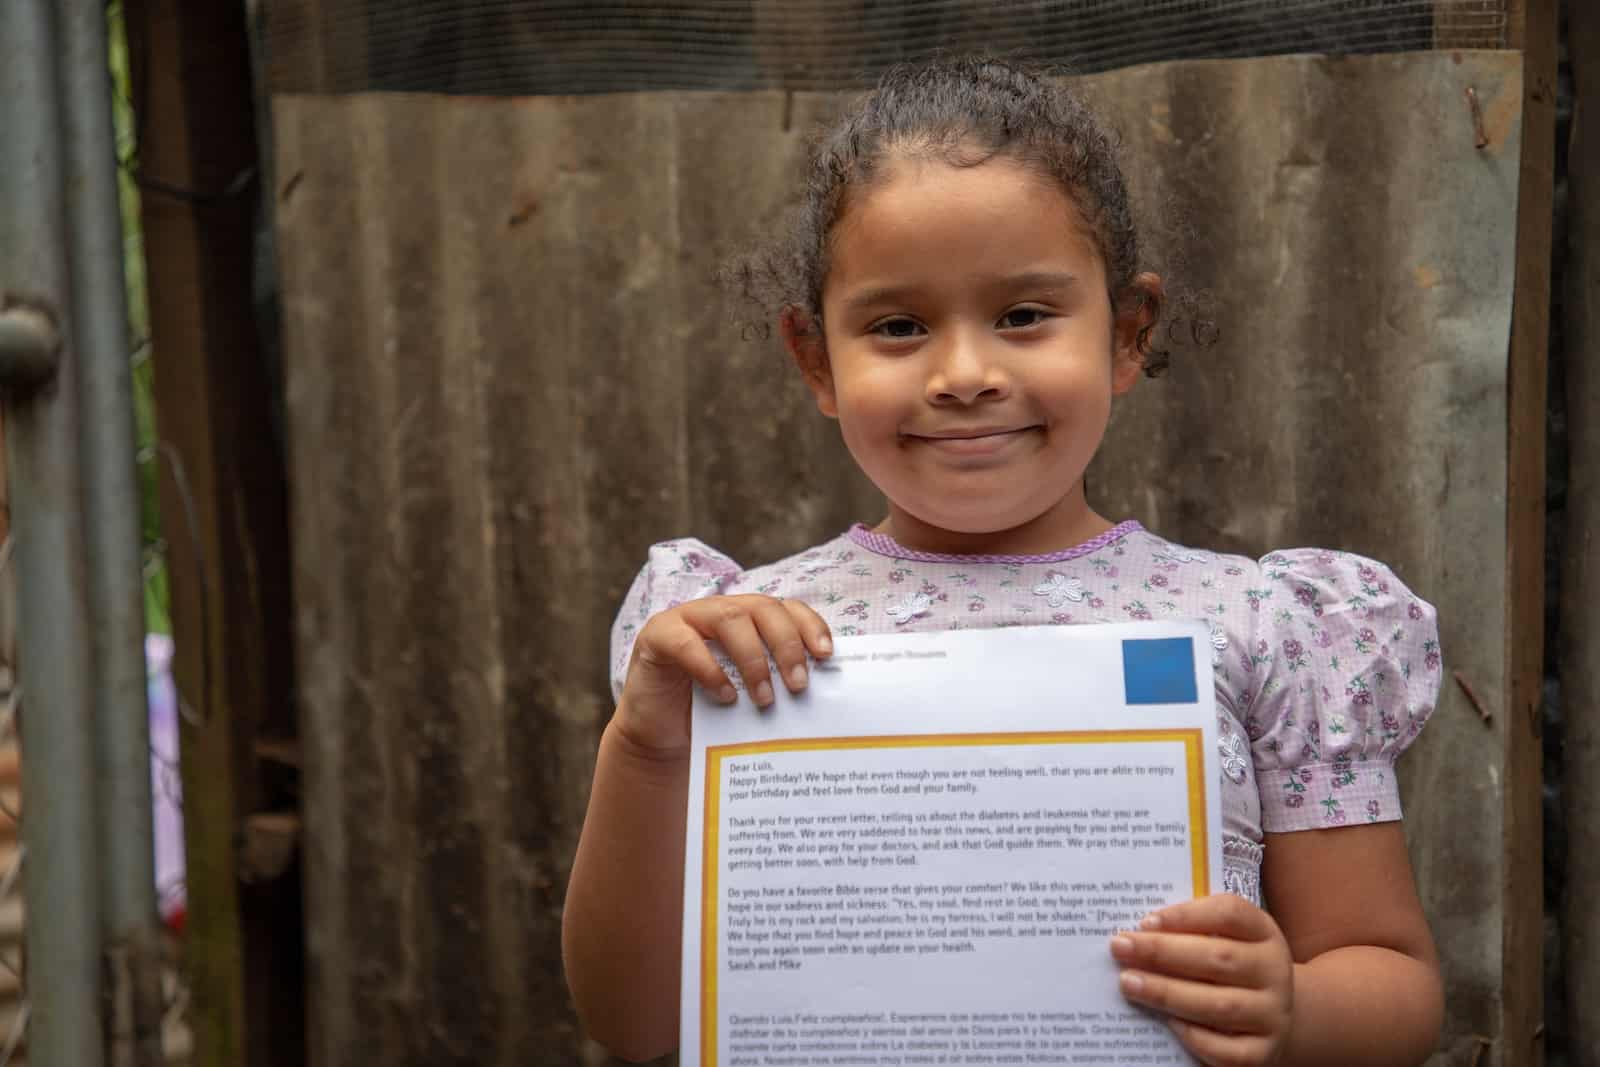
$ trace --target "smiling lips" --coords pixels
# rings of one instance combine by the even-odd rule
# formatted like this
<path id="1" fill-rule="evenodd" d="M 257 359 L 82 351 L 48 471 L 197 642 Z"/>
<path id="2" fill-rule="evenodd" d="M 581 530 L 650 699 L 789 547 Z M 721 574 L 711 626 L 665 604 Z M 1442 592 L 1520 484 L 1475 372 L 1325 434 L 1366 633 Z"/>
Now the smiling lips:
<path id="1" fill-rule="evenodd" d="M 908 439 L 933 447 L 939 451 L 962 456 L 979 456 L 997 452 L 1024 435 L 1040 427 L 1033 425 L 1006 427 L 979 427 L 955 429 L 923 434 L 905 434 Z"/>

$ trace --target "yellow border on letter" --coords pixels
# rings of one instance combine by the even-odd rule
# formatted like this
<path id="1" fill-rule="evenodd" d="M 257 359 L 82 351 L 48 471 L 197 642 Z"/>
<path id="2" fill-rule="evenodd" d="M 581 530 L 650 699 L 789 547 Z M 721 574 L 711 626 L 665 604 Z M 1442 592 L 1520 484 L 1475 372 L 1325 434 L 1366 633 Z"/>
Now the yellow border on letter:
<path id="1" fill-rule="evenodd" d="M 1201 729 L 1068 731 L 789 739 L 707 747 L 702 855 L 701 1006 L 701 1067 L 716 1067 L 717 919 L 718 855 L 721 771 L 724 760 L 766 753 L 856 749 L 1042 745 L 1047 744 L 1114 744 L 1176 742 L 1184 745 L 1185 753 L 1194 898 L 1210 893 L 1209 852 Z"/>

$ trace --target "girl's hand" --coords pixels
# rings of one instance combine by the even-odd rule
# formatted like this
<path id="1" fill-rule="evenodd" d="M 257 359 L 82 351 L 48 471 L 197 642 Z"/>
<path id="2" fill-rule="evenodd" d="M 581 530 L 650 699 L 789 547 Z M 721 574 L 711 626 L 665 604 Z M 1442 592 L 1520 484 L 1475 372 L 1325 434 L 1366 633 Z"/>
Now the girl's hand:
<path id="1" fill-rule="evenodd" d="M 728 705 L 738 700 L 735 686 L 706 645 L 707 640 L 717 640 L 734 663 L 745 688 L 759 707 L 767 707 L 774 699 L 768 653 L 779 669 L 784 686 L 798 694 L 809 681 L 807 653 L 821 660 L 833 651 L 829 627 L 813 609 L 799 602 L 757 595 L 715 596 L 688 602 L 652 616 L 638 634 L 613 725 L 633 746 L 650 754 L 680 755 L 689 745 L 689 714 L 692 684 L 697 683 Z"/>
<path id="2" fill-rule="evenodd" d="M 1275 1064 L 1287 1046 L 1293 1011 L 1294 959 L 1281 929 L 1269 914 L 1234 894 L 1220 893 L 1162 909 L 1141 920 L 1140 929 L 1112 938 L 1111 953 L 1122 966 L 1121 989 L 1130 1002 L 1162 1012 L 1184 1047 L 1210 1067 L 1235 1067 Z"/>

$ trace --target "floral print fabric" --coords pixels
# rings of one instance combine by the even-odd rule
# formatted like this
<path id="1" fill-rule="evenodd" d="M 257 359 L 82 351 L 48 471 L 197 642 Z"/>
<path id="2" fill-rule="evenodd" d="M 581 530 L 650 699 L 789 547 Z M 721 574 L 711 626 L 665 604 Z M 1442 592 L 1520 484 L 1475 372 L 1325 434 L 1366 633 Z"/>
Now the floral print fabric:
<path id="1" fill-rule="evenodd" d="M 1435 703 L 1442 668 L 1434 612 L 1380 563 L 1347 553 L 1305 548 L 1274 552 L 1257 561 L 1182 547 L 1127 521 L 1088 543 L 1058 553 L 1036 556 L 954 556 L 914 551 L 862 526 L 788 559 L 748 570 L 698 541 L 685 538 L 653 546 L 618 615 L 612 630 L 612 690 L 620 695 L 634 639 L 649 616 L 693 598 L 756 592 L 805 602 L 819 613 L 837 636 L 950 629 L 1196 618 L 1209 625 L 1217 704 L 1224 833 L 1224 888 L 1258 903 L 1263 834 L 1399 819 L 1401 815 L 1393 762 L 1418 734 Z"/>

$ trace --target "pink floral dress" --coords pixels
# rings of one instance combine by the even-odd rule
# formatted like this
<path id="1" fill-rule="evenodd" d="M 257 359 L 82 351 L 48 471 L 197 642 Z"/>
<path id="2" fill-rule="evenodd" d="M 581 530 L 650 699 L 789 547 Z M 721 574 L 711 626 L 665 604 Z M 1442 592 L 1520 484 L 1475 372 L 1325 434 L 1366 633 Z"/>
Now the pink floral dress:
<path id="1" fill-rule="evenodd" d="M 654 613 L 698 597 L 754 592 L 803 601 L 814 608 L 839 636 L 950 629 L 1184 618 L 1204 619 L 1211 631 L 1222 779 L 1225 889 L 1259 904 L 1263 834 L 1399 819 L 1401 815 L 1393 763 L 1421 729 L 1437 698 L 1441 666 L 1434 609 L 1409 591 L 1385 565 L 1356 555 L 1316 549 L 1278 550 L 1256 561 L 1176 545 L 1129 521 L 1078 547 L 1038 556 L 956 556 L 914 551 L 859 524 L 833 540 L 776 563 L 747 570 L 695 539 L 674 540 L 653 546 L 612 627 L 612 689 L 619 694 L 639 627 Z"/>

